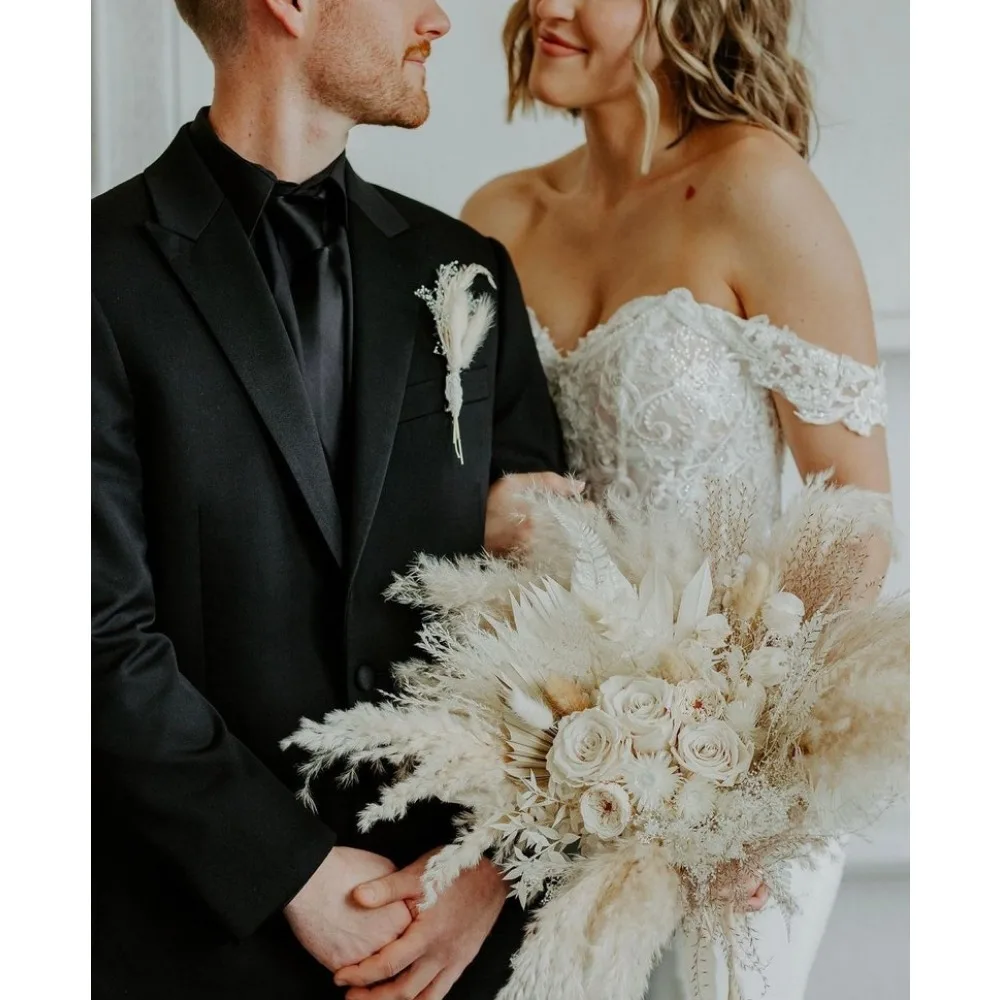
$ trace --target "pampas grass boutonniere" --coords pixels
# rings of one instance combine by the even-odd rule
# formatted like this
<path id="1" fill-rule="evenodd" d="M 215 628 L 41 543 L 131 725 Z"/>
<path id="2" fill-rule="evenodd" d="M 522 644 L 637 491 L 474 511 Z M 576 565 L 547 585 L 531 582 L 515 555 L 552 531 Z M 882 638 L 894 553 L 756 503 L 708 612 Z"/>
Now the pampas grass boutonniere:
<path id="1" fill-rule="evenodd" d="M 495 305 L 490 294 L 472 295 L 471 288 L 476 276 L 484 276 L 495 291 L 496 285 L 492 275 L 486 268 L 478 264 L 463 265 L 453 262 L 439 267 L 437 281 L 433 291 L 423 286 L 414 293 L 427 304 L 433 316 L 438 337 L 437 353 L 444 356 L 447 368 L 445 390 L 447 411 L 452 417 L 453 445 L 460 463 L 464 464 L 459 421 L 463 400 L 461 373 L 468 368 L 485 339 L 495 319 Z"/>

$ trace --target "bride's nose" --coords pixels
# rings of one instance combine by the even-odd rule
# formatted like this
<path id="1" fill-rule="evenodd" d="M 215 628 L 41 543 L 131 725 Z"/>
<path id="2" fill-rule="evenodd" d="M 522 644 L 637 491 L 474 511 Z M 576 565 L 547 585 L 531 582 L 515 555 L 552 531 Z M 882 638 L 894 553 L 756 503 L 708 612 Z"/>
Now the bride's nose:
<path id="1" fill-rule="evenodd" d="M 535 0 L 533 4 L 535 19 L 539 21 L 552 20 L 570 21 L 574 18 L 580 0 Z"/>

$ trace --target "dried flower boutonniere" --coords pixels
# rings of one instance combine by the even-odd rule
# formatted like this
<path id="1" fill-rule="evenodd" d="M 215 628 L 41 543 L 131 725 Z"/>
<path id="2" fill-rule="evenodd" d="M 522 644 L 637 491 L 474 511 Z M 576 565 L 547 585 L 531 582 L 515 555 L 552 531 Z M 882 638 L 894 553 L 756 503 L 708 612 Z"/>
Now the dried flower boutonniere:
<path id="1" fill-rule="evenodd" d="M 433 291 L 421 286 L 415 294 L 428 304 L 433 316 L 439 341 L 435 352 L 444 356 L 447 367 L 445 390 L 447 412 L 452 416 L 453 444 L 459 461 L 464 463 L 459 425 L 459 418 L 463 401 L 461 373 L 468 368 L 487 335 L 495 317 L 495 307 L 492 297 L 487 293 L 476 296 L 471 293 L 471 286 L 478 275 L 485 276 L 495 291 L 496 285 L 492 275 L 485 267 L 475 264 L 460 266 L 456 261 L 438 268 L 437 282 Z"/>

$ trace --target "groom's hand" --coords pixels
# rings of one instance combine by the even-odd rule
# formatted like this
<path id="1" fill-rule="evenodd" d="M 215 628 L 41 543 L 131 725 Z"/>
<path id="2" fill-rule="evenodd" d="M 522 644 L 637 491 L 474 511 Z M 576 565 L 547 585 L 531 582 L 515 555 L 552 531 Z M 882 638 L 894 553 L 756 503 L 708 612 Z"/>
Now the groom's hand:
<path id="1" fill-rule="evenodd" d="M 285 916 L 299 941 L 318 961 L 332 972 L 346 965 L 359 962 L 398 937 L 411 922 L 410 911 L 404 902 L 394 902 L 377 909 L 359 906 L 351 895 L 358 885 L 382 878 L 396 870 L 392 862 L 379 855 L 347 847 L 335 847 L 301 890 L 285 908 Z"/>
<path id="2" fill-rule="evenodd" d="M 542 490 L 562 496 L 574 496 L 580 494 L 585 487 L 584 483 L 550 472 L 533 474 L 511 474 L 496 481 L 490 489 L 487 500 L 484 545 L 487 551 L 495 555 L 501 556 L 525 547 L 531 540 L 531 522 L 521 495 L 528 490 Z"/>
<path id="3" fill-rule="evenodd" d="M 400 938 L 359 964 L 339 970 L 334 978 L 336 984 L 350 987 L 345 1000 L 442 1000 L 476 955 L 500 914 L 509 888 L 494 865 L 485 859 L 475 868 L 464 871 L 428 910 L 421 912 L 415 908 L 422 895 L 421 878 L 427 863 L 435 852 L 431 852 L 400 871 L 357 888 L 353 896 L 362 905 L 378 912 L 380 908 L 408 903 L 415 918 Z"/>

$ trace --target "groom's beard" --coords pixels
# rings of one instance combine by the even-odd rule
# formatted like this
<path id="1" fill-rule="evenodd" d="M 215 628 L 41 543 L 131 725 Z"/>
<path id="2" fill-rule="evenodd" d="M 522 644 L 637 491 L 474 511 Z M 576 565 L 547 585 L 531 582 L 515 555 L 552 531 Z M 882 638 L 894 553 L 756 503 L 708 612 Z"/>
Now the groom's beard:
<path id="1" fill-rule="evenodd" d="M 310 96 L 324 106 L 337 110 L 359 124 L 388 125 L 414 129 L 425 122 L 429 114 L 429 103 L 422 74 L 406 61 L 416 55 L 425 59 L 430 55 L 431 43 L 424 41 L 407 49 L 402 58 L 395 56 L 382 39 L 370 39 L 367 44 L 324 31 L 307 65 Z"/>

